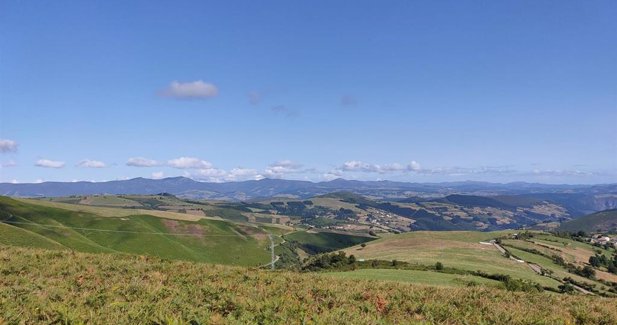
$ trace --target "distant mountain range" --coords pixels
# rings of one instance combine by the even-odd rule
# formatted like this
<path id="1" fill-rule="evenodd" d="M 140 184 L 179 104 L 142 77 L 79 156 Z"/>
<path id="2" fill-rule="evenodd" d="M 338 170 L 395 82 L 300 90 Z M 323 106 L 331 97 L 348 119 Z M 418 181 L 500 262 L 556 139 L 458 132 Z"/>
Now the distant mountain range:
<path id="1" fill-rule="evenodd" d="M 200 199 L 215 199 L 241 201 L 278 196 L 304 198 L 340 191 L 347 191 L 376 198 L 389 199 L 407 199 L 415 197 L 441 197 L 452 194 L 463 194 L 485 196 L 510 195 L 550 194 L 556 197 L 574 195 L 580 200 L 592 198 L 596 199 L 608 194 L 610 198 L 617 194 L 617 184 L 593 185 L 555 185 L 519 182 L 515 183 L 461 182 L 435 183 L 414 183 L 387 181 L 361 181 L 340 179 L 324 182 L 317 182 L 277 179 L 268 179 L 221 183 L 200 182 L 184 177 L 173 177 L 156 180 L 141 178 L 103 182 L 52 182 L 15 184 L 9 183 L 0 183 L 0 195 L 22 197 L 52 197 L 78 195 L 113 194 L 155 194 L 164 192 L 187 198 Z M 614 204 L 610 203 L 605 206 L 599 206 L 595 211 L 612 208 Z M 597 204 L 602 205 L 601 199 Z"/>
<path id="2" fill-rule="evenodd" d="M 0 183 L 0 194 L 7 196 L 30 197 L 49 197 L 79 195 L 112 194 L 155 194 L 165 192 L 180 196 L 196 198 L 213 199 L 220 198 L 225 199 L 240 200 L 278 196 L 291 196 L 306 198 L 338 191 L 347 191 L 380 197 L 439 196 L 459 193 L 481 195 L 545 193 L 610 193 L 617 194 L 617 184 L 595 185 L 556 185 L 520 182 L 512 183 L 466 182 L 416 183 L 385 181 L 363 181 L 339 179 L 325 182 L 313 182 L 296 180 L 274 179 L 251 180 L 247 181 L 218 183 L 201 182 L 185 177 L 171 177 L 162 179 L 137 178 L 103 182 L 54 182 L 32 183 Z"/>

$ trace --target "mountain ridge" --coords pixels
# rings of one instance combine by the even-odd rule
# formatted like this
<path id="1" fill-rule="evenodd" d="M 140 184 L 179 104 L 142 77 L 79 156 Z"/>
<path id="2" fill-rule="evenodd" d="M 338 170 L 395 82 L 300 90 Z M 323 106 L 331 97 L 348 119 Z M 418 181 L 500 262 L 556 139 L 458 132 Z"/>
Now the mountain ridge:
<path id="1" fill-rule="evenodd" d="M 348 180 L 340 178 L 329 181 L 316 182 L 297 180 L 267 178 L 259 180 L 238 181 L 218 183 L 198 181 L 190 178 L 180 176 L 160 179 L 151 179 L 140 177 L 124 180 L 117 180 L 102 182 L 90 182 L 86 181 L 72 182 L 12 183 L 0 183 L 0 195 L 23 197 L 85 195 L 108 194 L 153 194 L 165 192 L 188 197 L 239 200 L 282 195 L 303 198 L 338 191 L 349 191 L 376 196 L 405 197 L 415 194 L 442 196 L 465 193 L 490 195 L 495 194 L 562 193 L 617 193 L 617 184 L 579 185 L 558 184 L 558 185 L 518 182 L 513 183 L 463 182 L 423 183 L 388 181 L 370 181 Z"/>

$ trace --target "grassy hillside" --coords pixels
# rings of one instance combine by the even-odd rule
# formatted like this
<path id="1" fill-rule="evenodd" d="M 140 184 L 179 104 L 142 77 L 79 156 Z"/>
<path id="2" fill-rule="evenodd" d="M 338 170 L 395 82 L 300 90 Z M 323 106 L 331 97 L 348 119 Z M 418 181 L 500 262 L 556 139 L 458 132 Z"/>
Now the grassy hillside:
<path id="1" fill-rule="evenodd" d="M 417 270 L 391 269 L 361 269 L 357 270 L 344 272 L 331 272 L 323 273 L 324 275 L 339 278 L 366 280 L 379 280 L 411 283 L 435 286 L 452 287 L 462 287 L 476 284 L 480 284 L 488 286 L 497 287 L 502 283 L 498 281 L 471 275 L 451 274 Z"/>
<path id="2" fill-rule="evenodd" d="M 328 252 L 345 248 L 374 240 L 374 238 L 363 236 L 358 236 L 354 235 L 329 232 L 320 232 L 298 231 L 285 235 L 284 238 L 288 241 L 297 242 L 303 250 L 312 254 L 324 252 Z"/>
<path id="3" fill-rule="evenodd" d="M 450 267 L 468 271 L 481 271 L 493 274 L 507 274 L 517 278 L 532 281 L 548 287 L 557 288 L 560 283 L 552 279 L 538 275 L 526 265 L 504 257 L 496 248 L 491 245 L 480 244 L 481 241 L 486 241 L 512 232 L 507 231 L 495 232 L 468 232 L 454 231 L 452 232 L 416 232 L 394 235 L 367 243 L 365 247 L 355 246 L 344 250 L 348 254 L 352 254 L 361 259 L 398 260 L 423 265 L 433 265 L 437 262 L 443 263 L 446 267 Z"/>
<path id="4" fill-rule="evenodd" d="M 124 217 L 137 214 L 146 214 L 162 218 L 170 219 L 194 221 L 205 218 L 202 216 L 197 216 L 188 214 L 164 211 L 157 210 L 125 208 L 115 207 L 94 206 L 60 202 L 36 199 L 23 199 L 12 199 L 15 201 L 22 202 L 32 206 L 39 206 L 51 208 L 56 208 L 78 212 L 93 214 L 104 217 Z M 207 219 L 222 219 L 212 216 Z M 0 197 L 0 199 L 9 199 L 5 197 Z"/>
<path id="5" fill-rule="evenodd" d="M 122 213 L 121 217 L 102 216 L 96 213 L 96 208 L 91 207 L 86 211 L 74 211 L 41 205 L 0 197 L 0 243 L 13 245 L 59 249 L 71 249 L 84 252 L 116 252 L 149 255 L 172 259 L 180 259 L 215 263 L 241 265 L 261 265 L 269 261 L 267 232 L 259 228 L 247 225 L 235 224 L 223 221 L 202 219 L 197 221 L 176 220 L 161 218 L 145 214 L 127 215 Z"/>
<path id="6" fill-rule="evenodd" d="M 392 282 L 339 279 L 330 276 L 284 272 L 271 272 L 237 267 L 219 266 L 116 254 L 91 254 L 0 246 L 0 323 L 40 323 L 147 324 L 218 324 L 223 323 L 250 324 L 330 324 L 334 323 L 357 324 L 415 323 L 470 324 L 508 323 L 513 324 L 617 324 L 617 300 L 596 297 L 514 292 L 484 287 L 439 288 Z"/>
<path id="7" fill-rule="evenodd" d="M 563 231 L 578 232 L 576 231 L 594 232 L 598 231 L 605 232 L 617 233 L 617 209 L 607 210 L 598 212 L 588 215 L 563 223 L 557 230 Z"/>

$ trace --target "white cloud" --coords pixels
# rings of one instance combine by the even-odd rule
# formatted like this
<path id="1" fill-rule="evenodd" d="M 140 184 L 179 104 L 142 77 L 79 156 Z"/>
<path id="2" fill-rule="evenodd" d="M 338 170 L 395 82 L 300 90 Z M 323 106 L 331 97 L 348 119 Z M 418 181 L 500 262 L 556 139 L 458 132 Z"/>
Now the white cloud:
<path id="1" fill-rule="evenodd" d="M 422 170 L 420 164 L 414 161 L 407 165 L 403 165 L 398 163 L 386 164 L 385 165 L 373 164 L 355 160 L 353 161 L 348 161 L 338 168 L 339 171 L 350 172 L 378 173 L 383 174 L 387 173 L 406 172 L 419 172 Z"/>
<path id="2" fill-rule="evenodd" d="M 154 179 L 160 179 L 164 178 L 164 172 L 160 171 L 158 172 L 153 172 L 151 176 Z"/>
<path id="3" fill-rule="evenodd" d="M 153 160 L 141 157 L 132 157 L 134 158 L 129 158 L 126 164 L 127 166 L 140 167 L 154 167 L 159 166 L 162 164 L 161 163 L 155 160 Z"/>
<path id="4" fill-rule="evenodd" d="M 104 168 L 108 166 L 103 162 L 95 160 L 92 160 L 87 159 L 80 161 L 77 165 L 77 167 L 88 168 Z"/>
<path id="5" fill-rule="evenodd" d="M 410 161 L 412 162 L 408 165 L 408 169 L 412 171 L 419 171 L 421 170 L 421 166 L 418 162 L 414 161 Z"/>
<path id="6" fill-rule="evenodd" d="M 212 182 L 224 182 L 227 174 L 225 170 L 214 168 L 203 168 L 205 169 L 200 169 L 194 172 L 186 172 L 185 175 L 186 176 L 201 180 Z"/>
<path id="7" fill-rule="evenodd" d="M 48 168 L 63 168 L 65 165 L 65 163 L 61 161 L 56 161 L 45 159 L 39 159 L 35 164 L 35 166 L 39 167 Z"/>
<path id="8" fill-rule="evenodd" d="M 534 169 L 532 172 L 533 175 L 542 176 L 591 176 L 595 174 L 596 173 L 586 171 L 576 170 L 546 170 Z"/>
<path id="9" fill-rule="evenodd" d="M 182 157 L 174 159 L 168 161 L 168 166 L 171 167 L 181 169 L 210 169 L 214 166 L 209 162 L 198 158 L 190 157 Z"/>
<path id="10" fill-rule="evenodd" d="M 468 175 L 501 175 L 512 174 L 516 172 L 516 171 L 507 166 L 484 166 L 472 168 L 464 167 L 459 167 L 455 166 L 453 167 L 442 167 L 426 169 L 424 168 L 418 170 L 417 172 L 422 174 L 429 175 L 461 176 Z"/>
<path id="11" fill-rule="evenodd" d="M 0 163 L 0 168 L 4 168 L 17 166 L 16 165 L 16 163 L 12 160 L 10 160 L 4 163 Z"/>
<path id="12" fill-rule="evenodd" d="M 258 172 L 254 169 L 242 168 L 233 168 L 232 170 L 227 173 L 226 179 L 229 181 L 238 181 L 243 180 L 254 179 L 258 176 Z"/>
<path id="13" fill-rule="evenodd" d="M 370 172 L 377 172 L 377 165 L 374 165 L 360 161 L 347 161 L 339 168 L 343 171 L 351 171 Z"/>
<path id="14" fill-rule="evenodd" d="M 205 99 L 217 96 L 219 92 L 218 88 L 215 84 L 207 83 L 201 80 L 189 82 L 183 82 L 173 81 L 168 87 L 161 91 L 162 96 L 180 99 Z"/>
<path id="15" fill-rule="evenodd" d="M 12 152 L 16 152 L 18 147 L 18 145 L 15 141 L 7 139 L 0 139 L 0 152 L 3 153 Z"/>
<path id="16" fill-rule="evenodd" d="M 257 170 L 253 169 L 237 167 L 227 171 L 223 169 L 216 168 L 209 168 L 199 169 L 194 172 L 186 172 L 185 176 L 193 178 L 204 181 L 213 182 L 245 181 L 248 180 L 258 180 L 264 178 L 263 176 L 259 174 Z"/>
<path id="17" fill-rule="evenodd" d="M 301 172 L 302 165 L 296 163 L 289 160 L 283 160 L 271 164 L 265 169 L 264 174 L 266 177 L 275 178 L 282 178 L 285 174 L 289 174 Z"/>
<path id="18" fill-rule="evenodd" d="M 322 178 L 326 180 L 326 181 L 330 181 L 342 177 L 342 175 L 339 171 L 333 170 L 334 171 L 327 172 L 322 175 Z"/>

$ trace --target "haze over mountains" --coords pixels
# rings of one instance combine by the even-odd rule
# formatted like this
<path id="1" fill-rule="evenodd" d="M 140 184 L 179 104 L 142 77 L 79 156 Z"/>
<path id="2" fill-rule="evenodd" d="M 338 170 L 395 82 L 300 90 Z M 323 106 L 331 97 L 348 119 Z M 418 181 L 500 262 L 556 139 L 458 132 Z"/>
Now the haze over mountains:
<path id="1" fill-rule="evenodd" d="M 216 183 L 200 182 L 184 177 L 175 177 L 156 180 L 143 178 L 102 182 L 50 182 L 23 184 L 0 183 L 0 194 L 8 196 L 29 197 L 51 197 L 77 195 L 116 194 L 155 194 L 164 192 L 187 198 L 205 199 L 246 200 L 279 196 L 306 198 L 334 192 L 347 191 L 379 198 L 400 199 L 418 196 L 423 197 L 440 197 L 452 194 L 467 194 L 488 196 L 495 195 L 513 195 L 546 193 L 570 195 L 577 198 L 617 194 L 617 184 L 593 185 L 553 185 L 521 182 L 504 184 L 498 183 L 476 182 L 426 183 L 415 183 L 384 181 L 362 181 L 339 179 L 317 183 L 297 180 L 267 179 L 238 182 Z M 611 208 L 612 204 L 597 208 Z"/>

